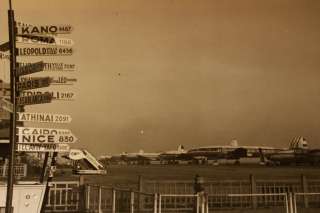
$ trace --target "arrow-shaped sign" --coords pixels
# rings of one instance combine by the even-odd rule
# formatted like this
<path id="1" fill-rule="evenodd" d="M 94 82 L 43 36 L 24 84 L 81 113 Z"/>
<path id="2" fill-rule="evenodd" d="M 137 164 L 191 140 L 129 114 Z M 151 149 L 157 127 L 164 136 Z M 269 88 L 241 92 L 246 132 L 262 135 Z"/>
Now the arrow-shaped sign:
<path id="1" fill-rule="evenodd" d="M 44 70 L 45 64 L 43 61 L 39 61 L 41 62 L 32 63 L 24 65 L 23 65 L 20 63 L 18 63 L 18 68 L 16 70 L 16 75 L 18 75 L 18 76 L 30 74 L 42 71 Z"/>
<path id="2" fill-rule="evenodd" d="M 13 113 L 13 104 L 9 101 L 3 98 L 1 98 L 0 101 L 0 107 L 5 110 L 9 112 Z"/>
<path id="3" fill-rule="evenodd" d="M 24 80 L 20 82 L 17 83 L 17 87 L 18 91 L 34 89 L 39 88 L 48 87 L 50 85 L 51 79 L 50 77 L 38 77 L 40 78 L 35 78 L 28 80 Z"/>
<path id="4" fill-rule="evenodd" d="M 49 37 L 43 36 L 45 37 L 37 36 L 25 36 L 21 37 L 16 37 L 16 41 L 19 43 L 36 45 L 40 45 L 59 46 L 65 46 L 70 47 L 74 45 L 74 41 L 73 40 L 68 38 L 53 37 Z"/>
<path id="5" fill-rule="evenodd" d="M 44 93 L 32 95 L 30 95 L 19 97 L 17 99 L 17 104 L 20 105 L 30 105 L 37 104 L 50 103 L 52 99 L 53 98 L 51 94 L 47 92 Z"/>
<path id="6" fill-rule="evenodd" d="M 33 47 L 29 48 L 17 48 L 17 55 L 20 56 L 68 56 L 73 54 L 73 50 L 72 48 L 62 47 L 41 47 L 43 48 L 37 47 Z"/>
<path id="7" fill-rule="evenodd" d="M 18 142 L 21 143 L 51 143 L 75 143 L 78 139 L 73 135 L 69 129 L 56 129 L 44 128 L 24 127 L 17 127 Z"/>
<path id="8" fill-rule="evenodd" d="M 69 152 L 70 148 L 71 147 L 67 144 L 62 144 L 44 143 L 32 144 L 18 143 L 17 146 L 17 151 L 24 152 Z"/>
<path id="9" fill-rule="evenodd" d="M 7 51 L 10 49 L 10 45 L 9 42 L 7 42 L 0 45 L 0 51 L 6 52 Z"/>
<path id="10" fill-rule="evenodd" d="M 33 35 L 52 34 L 68 34 L 72 32 L 73 31 L 73 27 L 70 25 L 41 25 L 43 26 L 28 25 L 24 24 L 26 25 L 18 25 L 16 29 L 17 33 L 17 35 Z"/>
<path id="11" fill-rule="evenodd" d="M 22 91 L 21 94 L 24 95 L 23 97 L 35 96 L 36 95 L 50 94 L 52 96 L 52 100 L 65 101 L 74 101 L 75 99 L 76 94 L 74 92 L 50 91 L 45 92 L 35 91 Z"/>
<path id="12" fill-rule="evenodd" d="M 50 123 L 70 123 L 72 119 L 70 115 L 59 114 L 43 113 L 37 113 L 23 112 L 19 112 L 18 115 L 18 121 L 27 122 L 31 122 Z"/>

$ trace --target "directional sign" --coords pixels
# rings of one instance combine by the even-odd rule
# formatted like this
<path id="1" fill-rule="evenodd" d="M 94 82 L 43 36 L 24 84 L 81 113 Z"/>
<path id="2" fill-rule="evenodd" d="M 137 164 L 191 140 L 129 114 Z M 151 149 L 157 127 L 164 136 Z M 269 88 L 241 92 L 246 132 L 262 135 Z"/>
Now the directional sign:
<path id="1" fill-rule="evenodd" d="M 25 80 L 17 83 L 17 87 L 18 91 L 34 89 L 39 88 L 48 87 L 50 85 L 51 79 L 50 77 L 42 77 L 40 78 L 36 78 L 28 80 Z"/>
<path id="2" fill-rule="evenodd" d="M 20 105 L 30 105 L 37 104 L 50 103 L 52 99 L 52 95 L 49 93 L 44 93 L 42 94 L 38 94 L 25 96 L 19 97 L 17 99 L 17 104 Z"/>
<path id="3" fill-rule="evenodd" d="M 20 56 L 68 56 L 72 55 L 73 51 L 73 49 L 71 48 L 67 48 L 49 47 L 35 48 L 31 47 L 33 48 L 17 48 L 17 55 Z"/>
<path id="4" fill-rule="evenodd" d="M 76 65 L 74 64 L 59 63 L 61 62 L 57 63 L 44 63 L 44 66 L 43 71 L 74 71 L 76 70 Z M 26 66 L 31 65 L 31 63 L 19 63 L 19 66 Z M 36 63 L 41 63 L 39 62 L 38 62 Z M 32 74 L 30 73 L 29 73 L 27 74 Z"/>
<path id="5" fill-rule="evenodd" d="M 26 152 L 69 152 L 70 148 L 71 147 L 67 144 L 52 144 L 48 143 L 36 144 L 32 144 L 18 143 L 17 146 L 17 151 Z"/>
<path id="6" fill-rule="evenodd" d="M 21 143 L 75 143 L 78 139 L 72 134 L 70 130 L 66 129 L 56 129 L 44 128 L 24 127 L 17 127 L 18 142 Z"/>
<path id="7" fill-rule="evenodd" d="M 23 112 L 19 112 L 18 115 L 18 121 L 27 122 L 31 122 L 50 123 L 70 123 L 72 119 L 70 115 L 59 114 L 43 113 L 37 113 Z"/>
<path id="8" fill-rule="evenodd" d="M 78 80 L 74 78 L 69 78 L 64 76 L 60 76 L 56 78 L 53 78 L 52 83 L 52 85 L 71 85 L 74 83 L 72 82 L 76 82 Z"/>
<path id="9" fill-rule="evenodd" d="M 45 66 L 44 62 L 42 61 L 40 61 L 40 62 L 24 64 L 20 63 L 18 64 L 18 68 L 16 70 L 16 75 L 20 76 L 23 75 L 31 74 L 37 72 L 43 71 Z"/>
<path id="10" fill-rule="evenodd" d="M 9 112 L 13 113 L 13 105 L 10 101 L 6 100 L 3 98 L 1 98 L 0 101 L 0 107 L 5 110 Z"/>
<path id="11" fill-rule="evenodd" d="M 16 37 L 16 41 L 19 43 L 29 44 L 53 46 L 65 46 L 70 47 L 74 45 L 74 41 L 72 39 L 66 38 L 54 37 L 42 36 L 38 36 L 30 35 L 32 36 L 28 36 Z"/>
<path id="12" fill-rule="evenodd" d="M 9 51 L 10 47 L 10 46 L 9 42 L 7 42 L 0 45 L 0 51 L 7 52 L 5 51 Z"/>
<path id="13" fill-rule="evenodd" d="M 30 35 L 49 34 L 68 34 L 72 32 L 73 28 L 71 25 L 49 25 L 37 26 L 27 25 L 23 26 L 19 25 L 21 26 L 17 26 L 17 35 Z"/>
<path id="14" fill-rule="evenodd" d="M 52 96 L 52 100 L 70 101 L 73 101 L 75 98 L 75 93 L 73 92 L 66 92 L 56 91 L 48 92 L 50 91 L 45 92 L 35 91 L 23 91 L 20 93 L 26 97 L 37 95 L 45 94 L 48 93 Z"/>
<path id="15" fill-rule="evenodd" d="M 0 59 L 6 59 L 10 60 L 10 55 L 0 52 Z"/>

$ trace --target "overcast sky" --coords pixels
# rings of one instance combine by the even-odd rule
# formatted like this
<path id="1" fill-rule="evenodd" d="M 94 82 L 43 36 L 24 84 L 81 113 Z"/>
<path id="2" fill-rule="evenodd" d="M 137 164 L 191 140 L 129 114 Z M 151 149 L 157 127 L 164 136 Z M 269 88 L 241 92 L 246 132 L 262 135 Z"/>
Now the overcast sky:
<path id="1" fill-rule="evenodd" d="M 187 148 L 211 145 L 226 145 L 233 139 L 237 139 L 239 144 L 287 147 L 290 140 L 296 136 L 305 136 L 312 147 L 320 147 L 320 11 L 320 0 L 172 0 L 53 0 L 12 0 L 17 21 L 36 25 L 69 24 L 74 27 L 73 34 L 60 36 L 71 38 L 75 41 L 73 56 L 33 58 L 19 57 L 18 61 L 34 61 L 76 63 L 78 70 L 71 74 L 59 73 L 77 78 L 78 82 L 73 86 L 50 86 L 51 90 L 73 91 L 77 94 L 74 102 L 59 102 L 27 107 L 26 111 L 70 114 L 73 118 L 72 123 L 63 125 L 44 125 L 51 128 L 69 128 L 80 140 L 74 147 L 83 147 L 98 155 L 124 152 L 135 152 L 142 148 L 147 152 L 171 150 L 182 144 Z M 7 41 L 7 3 L 1 2 L 1 42 Z M 43 71 L 43 77 L 51 74 Z M 39 124 L 27 124 L 34 127 Z"/>

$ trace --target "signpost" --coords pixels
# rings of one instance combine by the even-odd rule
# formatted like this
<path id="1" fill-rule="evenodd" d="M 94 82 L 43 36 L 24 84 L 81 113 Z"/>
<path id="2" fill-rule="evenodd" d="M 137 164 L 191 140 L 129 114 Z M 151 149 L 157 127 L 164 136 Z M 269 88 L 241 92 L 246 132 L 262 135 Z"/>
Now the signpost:
<path id="1" fill-rule="evenodd" d="M 70 92 L 34 92 L 25 90 L 40 88 L 49 86 L 52 79 L 48 77 L 33 78 L 19 82 L 19 76 L 26 75 L 42 71 L 75 71 L 75 65 L 62 63 L 45 63 L 42 61 L 35 63 L 16 63 L 16 56 L 69 56 L 73 54 L 73 49 L 69 48 L 74 44 L 73 39 L 56 37 L 57 34 L 67 34 L 72 32 L 73 28 L 71 25 L 47 25 L 39 26 L 24 24 L 16 24 L 12 7 L 11 0 L 9 0 L 8 20 L 9 32 L 9 42 L 0 45 L 0 51 L 11 51 L 8 55 L 0 53 L 0 59 L 10 59 L 10 82 L 11 102 L 4 99 L 0 99 L 0 107 L 10 111 L 10 139 L 9 162 L 7 187 L 6 206 L 5 213 L 13 213 L 12 198 L 13 200 L 13 185 L 15 181 L 13 169 L 15 161 L 15 151 L 28 152 L 45 152 L 46 155 L 40 180 L 43 182 L 45 175 L 45 170 L 48 160 L 49 152 L 53 152 L 51 164 L 51 168 L 55 168 L 57 152 L 69 152 L 70 149 L 69 144 L 77 141 L 77 138 L 67 129 L 33 128 L 35 127 L 16 127 L 17 121 L 25 122 L 70 123 L 72 118 L 68 115 L 40 113 L 17 112 L 18 107 L 29 105 L 50 103 L 52 99 L 67 100 L 74 98 L 74 93 Z M 49 183 L 52 179 L 53 171 L 47 179 L 47 184 L 41 211 L 44 212 L 46 202 L 49 189 Z M 75 82 L 77 79 L 69 79 L 65 77 L 60 77 L 54 82 L 57 84 L 65 84 L 68 82 Z M 24 47 L 16 48 L 16 42 L 26 44 L 31 44 L 46 45 L 46 47 Z"/>
<path id="2" fill-rule="evenodd" d="M 45 65 L 43 61 L 41 61 L 39 62 L 26 64 L 24 65 L 21 63 L 19 63 L 19 65 L 16 70 L 16 75 L 18 76 L 30 74 L 42 71 L 44 70 Z"/>
<path id="3" fill-rule="evenodd" d="M 20 56 L 67 56 L 72 55 L 73 51 L 73 49 L 72 48 L 56 47 L 41 47 L 43 48 L 37 47 L 38 48 L 32 47 L 26 47 L 22 48 L 17 48 L 18 50 L 17 55 Z"/>
<path id="4" fill-rule="evenodd" d="M 18 91 L 34 89 L 39 88 L 48 87 L 50 85 L 51 79 L 50 77 L 41 77 L 43 78 L 38 78 L 27 80 L 22 81 L 17 83 L 17 87 Z"/>
<path id="5" fill-rule="evenodd" d="M 67 144 L 57 144 L 45 143 L 47 144 L 42 143 L 36 144 L 30 144 L 18 143 L 17 146 L 17 151 L 24 152 L 69 152 L 70 148 L 71 147 Z"/>
<path id="6" fill-rule="evenodd" d="M 23 112 L 19 112 L 18 115 L 18 121 L 25 122 L 31 122 L 50 123 L 70 123 L 72 119 L 70 115 L 59 114 L 43 113 L 39 113 Z"/>

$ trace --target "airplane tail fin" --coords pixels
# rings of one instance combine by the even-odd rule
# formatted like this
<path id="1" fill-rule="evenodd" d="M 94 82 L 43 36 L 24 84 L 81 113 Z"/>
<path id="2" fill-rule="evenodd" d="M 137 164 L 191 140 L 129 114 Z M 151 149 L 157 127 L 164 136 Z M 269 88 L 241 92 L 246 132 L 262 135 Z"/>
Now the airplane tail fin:
<path id="1" fill-rule="evenodd" d="M 178 147 L 178 151 L 179 153 L 183 153 L 185 150 L 183 145 L 179 145 Z"/>
<path id="2" fill-rule="evenodd" d="M 265 165 L 266 162 L 264 154 L 261 148 L 259 148 L 260 159 L 260 163 L 261 165 Z"/>

